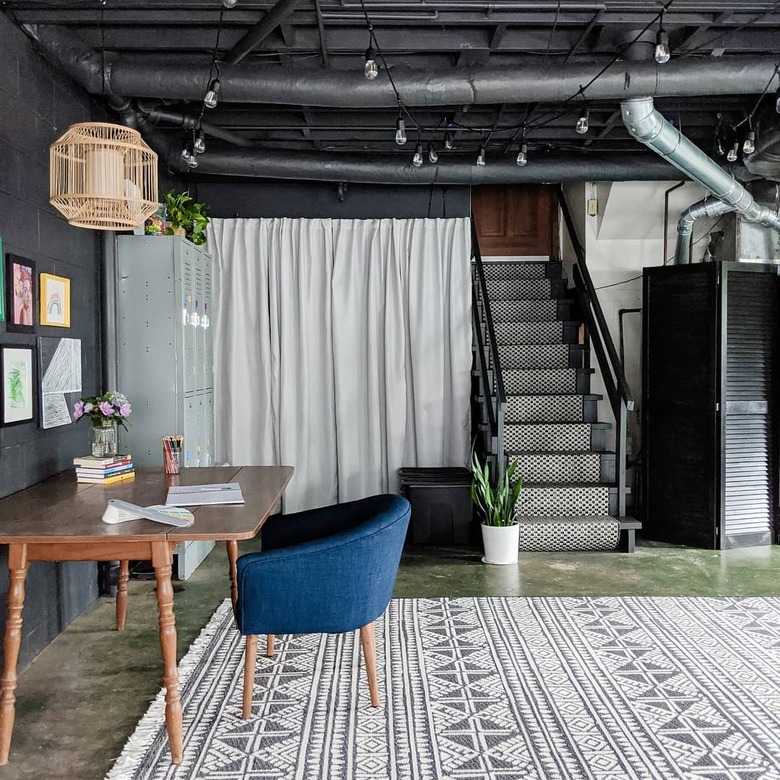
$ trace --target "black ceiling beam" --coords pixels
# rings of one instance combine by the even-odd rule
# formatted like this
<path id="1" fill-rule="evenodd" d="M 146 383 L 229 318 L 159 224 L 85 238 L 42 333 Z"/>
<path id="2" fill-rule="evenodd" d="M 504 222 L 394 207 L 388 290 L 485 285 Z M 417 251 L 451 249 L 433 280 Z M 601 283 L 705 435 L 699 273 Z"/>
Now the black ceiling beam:
<path id="1" fill-rule="evenodd" d="M 320 0 L 314 0 L 321 51 L 322 61 L 323 67 L 329 67 L 329 54 L 326 41 L 325 29 L 323 17 L 320 4 Z"/>
<path id="2" fill-rule="evenodd" d="M 721 14 L 713 19 L 709 24 L 699 25 L 693 33 L 682 40 L 676 41 L 675 48 L 676 52 L 681 53 L 694 49 L 698 45 L 705 42 L 712 37 L 711 29 L 728 21 L 734 14 L 733 10 Z"/>
<path id="3" fill-rule="evenodd" d="M 598 10 L 593 16 L 577 40 L 571 48 L 563 62 L 569 62 L 574 55 L 594 28 L 602 18 L 604 14 L 604 10 Z"/>
<path id="4" fill-rule="evenodd" d="M 260 22 L 237 43 L 233 47 L 224 58 L 224 62 L 229 65 L 236 65 L 248 54 L 256 48 L 286 19 L 290 16 L 302 0 L 280 0 L 268 11 Z"/>

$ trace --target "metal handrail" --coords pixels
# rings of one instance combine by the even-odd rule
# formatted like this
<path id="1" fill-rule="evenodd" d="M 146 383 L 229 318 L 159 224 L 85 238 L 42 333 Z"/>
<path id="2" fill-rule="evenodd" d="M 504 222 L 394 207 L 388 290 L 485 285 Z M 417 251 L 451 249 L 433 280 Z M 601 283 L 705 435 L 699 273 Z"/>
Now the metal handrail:
<path id="1" fill-rule="evenodd" d="M 495 441 L 497 473 L 499 481 L 503 476 L 505 469 L 504 436 L 504 423 L 506 411 L 506 396 L 497 343 L 475 223 L 472 216 L 471 224 L 472 240 L 472 258 L 476 271 L 476 284 L 472 284 L 473 318 L 477 339 L 480 370 L 486 402 L 490 432 Z M 493 387 L 488 387 L 488 370 L 492 370 L 493 378 Z M 483 334 L 482 323 L 479 316 L 480 308 L 484 314 L 485 333 Z"/>
<path id="2" fill-rule="evenodd" d="M 562 188 L 557 193 L 564 220 L 577 260 L 573 270 L 573 277 L 582 312 L 582 316 L 600 367 L 605 387 L 616 422 L 616 458 L 619 516 L 625 516 L 626 493 L 627 412 L 634 409 L 634 404 L 625 374 L 587 267 L 585 252 L 579 240 Z"/>

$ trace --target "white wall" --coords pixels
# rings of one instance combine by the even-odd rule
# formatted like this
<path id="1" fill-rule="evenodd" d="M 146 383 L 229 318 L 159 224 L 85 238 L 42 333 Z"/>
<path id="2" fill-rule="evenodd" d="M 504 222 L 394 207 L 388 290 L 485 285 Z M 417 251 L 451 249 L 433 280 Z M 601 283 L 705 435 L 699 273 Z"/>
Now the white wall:
<path id="1" fill-rule="evenodd" d="M 600 182 L 572 184 L 565 187 L 565 193 L 580 240 L 585 249 L 588 268 L 598 294 L 615 346 L 619 350 L 619 309 L 642 307 L 642 268 L 662 264 L 664 252 L 664 193 L 677 182 Z M 632 456 L 639 450 L 641 437 L 639 427 L 642 400 L 641 349 L 641 314 L 624 314 L 625 374 L 636 405 L 635 412 L 629 416 Z M 677 220 L 683 210 L 707 194 L 699 185 L 688 183 L 670 194 L 666 259 L 671 259 L 675 249 Z M 615 423 L 594 353 L 591 361 L 596 370 L 591 386 L 594 393 L 601 393 L 604 397 L 599 406 L 599 420 Z M 561 218 L 561 252 L 569 277 L 574 256 L 565 226 Z M 702 220 L 694 224 L 694 242 L 706 235 L 714 221 Z M 700 261 L 707 244 L 705 238 L 694 245 L 691 254 L 693 263 Z M 597 216 L 588 216 L 587 200 L 594 196 L 598 199 Z"/>

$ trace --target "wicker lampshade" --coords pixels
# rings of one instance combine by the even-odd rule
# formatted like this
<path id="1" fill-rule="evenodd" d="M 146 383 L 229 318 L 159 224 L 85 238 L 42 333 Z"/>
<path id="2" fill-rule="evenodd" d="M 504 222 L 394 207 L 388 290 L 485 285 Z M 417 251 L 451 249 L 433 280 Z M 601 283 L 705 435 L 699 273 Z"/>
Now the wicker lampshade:
<path id="1" fill-rule="evenodd" d="M 107 123 L 87 122 L 72 125 L 50 148 L 50 203 L 66 217 L 71 225 L 102 230 L 128 230 L 139 226 L 158 209 L 157 155 L 144 141 L 139 132 L 127 127 Z"/>

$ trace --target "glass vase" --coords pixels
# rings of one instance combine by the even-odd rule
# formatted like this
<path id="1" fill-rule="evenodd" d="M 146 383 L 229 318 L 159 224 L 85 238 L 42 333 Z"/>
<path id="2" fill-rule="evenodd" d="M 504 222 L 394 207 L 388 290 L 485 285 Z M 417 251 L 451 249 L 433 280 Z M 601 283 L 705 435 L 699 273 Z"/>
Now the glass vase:
<path id="1" fill-rule="evenodd" d="M 115 421 L 111 420 L 106 420 L 101 425 L 92 427 L 92 442 L 91 453 L 93 457 L 102 458 L 113 456 L 117 454 L 117 425 Z"/>

